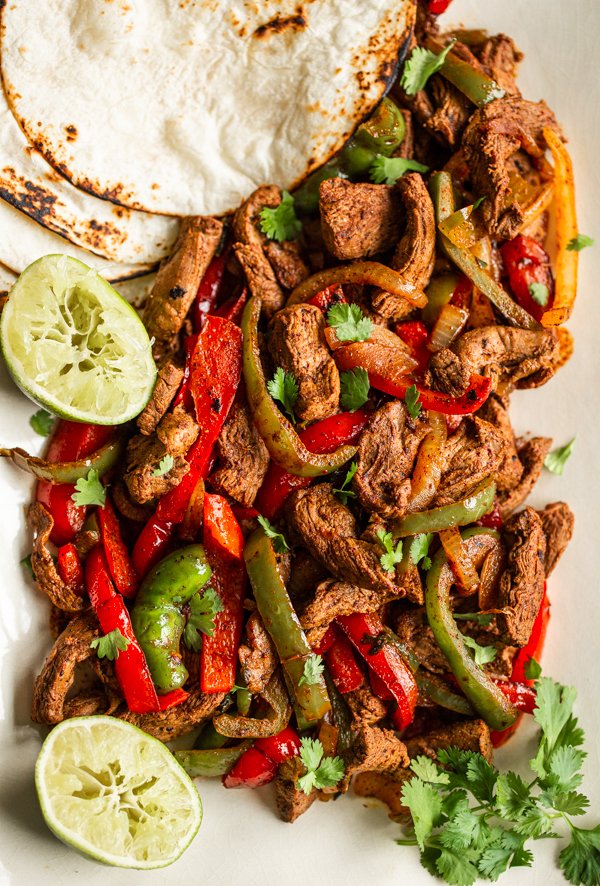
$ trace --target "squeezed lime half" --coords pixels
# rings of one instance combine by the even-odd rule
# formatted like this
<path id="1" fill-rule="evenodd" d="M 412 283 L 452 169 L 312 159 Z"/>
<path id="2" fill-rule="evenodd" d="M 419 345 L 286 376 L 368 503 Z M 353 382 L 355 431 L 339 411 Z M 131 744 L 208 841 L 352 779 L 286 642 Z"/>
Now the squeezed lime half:
<path id="1" fill-rule="evenodd" d="M 44 818 L 55 835 L 69 846 L 102 863 L 128 868 L 147 869 L 167 866 L 176 860 L 190 844 L 201 824 L 202 806 L 197 790 L 188 775 L 163 744 L 129 723 L 107 716 L 99 715 L 66 720 L 55 727 L 44 741 L 35 768 L 36 789 Z"/>
<path id="2" fill-rule="evenodd" d="M 62 255 L 48 255 L 29 265 L 19 276 L 11 290 L 0 321 L 0 344 L 11 376 L 22 391 L 37 403 L 64 418 L 96 424 L 121 424 L 138 415 L 151 397 L 156 377 L 156 369 L 147 332 L 135 310 L 95 271 L 76 259 Z"/>

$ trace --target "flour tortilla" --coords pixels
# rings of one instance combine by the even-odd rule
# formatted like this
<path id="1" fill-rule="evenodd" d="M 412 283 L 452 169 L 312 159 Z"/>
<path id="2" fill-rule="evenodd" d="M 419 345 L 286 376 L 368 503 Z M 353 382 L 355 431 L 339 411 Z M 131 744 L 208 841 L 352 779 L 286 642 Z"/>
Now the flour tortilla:
<path id="1" fill-rule="evenodd" d="M 76 245 L 112 260 L 130 263 L 157 263 L 170 252 L 178 233 L 179 221 L 172 217 L 136 212 L 97 198 L 76 188 L 62 176 L 56 172 L 28 142 L 13 116 L 2 89 L 0 87 L 0 196 L 44 226 L 69 240 Z"/>
<path id="2" fill-rule="evenodd" d="M 12 286 L 17 279 L 17 275 L 13 272 L 7 268 L 0 264 L 0 294 L 9 291 Z"/>
<path id="3" fill-rule="evenodd" d="M 18 275 L 31 263 L 44 255 L 62 253 L 78 259 L 96 270 L 109 281 L 121 280 L 140 276 L 152 270 L 154 266 L 147 264 L 132 264 L 113 262 L 82 249 L 48 230 L 0 198 L 0 263 Z"/>
<path id="4" fill-rule="evenodd" d="M 337 151 L 384 94 L 414 22 L 415 0 L 303 0 L 184 0 L 84 0 L 13 0 L 2 5 L 1 62 L 5 91 L 13 113 L 32 144 L 39 148 L 46 160 L 79 187 L 131 208 L 176 215 L 217 214 L 233 209 L 260 184 L 271 183 L 290 189 Z"/>

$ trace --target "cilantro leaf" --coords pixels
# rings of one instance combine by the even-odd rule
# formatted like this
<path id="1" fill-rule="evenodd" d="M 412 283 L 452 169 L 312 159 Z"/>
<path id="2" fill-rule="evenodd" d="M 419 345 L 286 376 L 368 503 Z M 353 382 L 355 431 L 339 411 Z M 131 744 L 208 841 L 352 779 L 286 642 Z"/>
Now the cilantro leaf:
<path id="1" fill-rule="evenodd" d="M 536 692 L 536 706 L 533 712 L 534 718 L 543 731 L 542 743 L 547 754 L 551 754 L 560 736 L 563 729 L 570 717 L 576 696 L 576 690 L 572 687 L 564 686 L 547 677 L 542 677 L 537 681 Z"/>
<path id="2" fill-rule="evenodd" d="M 430 546 L 434 536 L 434 533 L 422 533 L 415 536 L 410 545 L 409 552 L 411 560 L 415 566 L 421 565 L 421 568 L 427 571 L 431 565 L 431 560 L 428 555 Z"/>
<path id="3" fill-rule="evenodd" d="M 501 816 L 507 819 L 512 819 L 521 816 L 531 805 L 530 791 L 529 787 L 518 774 L 510 771 L 499 775 L 496 784 L 496 809 Z"/>
<path id="4" fill-rule="evenodd" d="M 543 836 L 548 836 L 553 835 L 553 830 L 555 823 L 554 815 L 548 810 L 538 805 L 531 804 L 529 808 L 513 825 L 515 831 L 529 838 L 538 839 Z"/>
<path id="5" fill-rule="evenodd" d="M 472 206 L 472 211 L 474 211 L 479 208 L 479 207 L 487 198 L 486 194 L 476 199 Z"/>
<path id="6" fill-rule="evenodd" d="M 283 190 L 281 203 L 276 208 L 264 207 L 260 213 L 260 229 L 269 238 L 280 242 L 297 238 L 302 230 L 302 224 L 296 215 L 294 203 L 294 199 L 289 192 Z"/>
<path id="7" fill-rule="evenodd" d="M 444 848 L 441 852 L 436 864 L 438 872 L 447 882 L 456 886 L 471 886 L 478 878 L 478 871 L 475 863 L 478 857 L 478 852 L 471 850 Z"/>
<path id="8" fill-rule="evenodd" d="M 214 621 L 216 614 L 223 610 L 223 604 L 219 596 L 212 587 L 206 587 L 202 594 L 196 593 L 190 600 L 190 610 L 187 622 L 184 629 L 184 642 L 189 649 L 195 652 L 199 652 L 201 648 L 201 640 L 200 633 L 212 636 L 215 626 Z"/>
<path id="9" fill-rule="evenodd" d="M 364 405 L 368 400 L 370 388 L 370 384 L 367 371 L 361 367 L 357 367 L 352 370 L 342 372 L 340 375 L 340 404 L 348 411 L 355 411 Z"/>
<path id="10" fill-rule="evenodd" d="M 446 784 L 450 781 L 448 774 L 438 767 L 434 761 L 422 754 L 411 761 L 410 767 L 417 777 L 426 782 L 436 784 Z"/>
<path id="11" fill-rule="evenodd" d="M 494 661 L 497 655 L 497 650 L 495 646 L 481 646 L 472 638 L 466 635 L 462 635 L 466 646 L 473 652 L 473 657 L 476 664 L 482 666 L 487 663 Z"/>
<path id="12" fill-rule="evenodd" d="M 365 341 L 370 337 L 373 325 L 372 321 L 364 315 L 360 307 L 355 304 L 339 303 L 331 306 L 328 311 L 327 316 L 328 325 L 335 329 L 338 341 Z"/>
<path id="13" fill-rule="evenodd" d="M 319 739 L 301 738 L 299 756 L 307 771 L 298 781 L 298 786 L 306 795 L 310 794 L 313 788 L 317 789 L 335 786 L 343 776 L 345 770 L 343 762 L 340 757 L 325 757 L 323 746 Z"/>
<path id="14" fill-rule="evenodd" d="M 86 478 L 80 478 L 75 485 L 75 491 L 71 497 L 74 503 L 79 506 L 94 505 L 104 507 L 106 499 L 106 490 L 99 479 L 98 472 L 94 469 L 90 469 Z"/>
<path id="15" fill-rule="evenodd" d="M 467 764 L 467 779 L 469 784 L 469 788 L 479 802 L 491 803 L 493 800 L 495 787 L 498 775 L 498 771 L 479 753 L 469 752 L 470 755 Z"/>
<path id="16" fill-rule="evenodd" d="M 549 297 L 549 292 L 548 288 L 544 283 L 534 282 L 528 285 L 528 290 L 534 302 L 541 306 L 545 307 L 548 303 Z"/>
<path id="17" fill-rule="evenodd" d="M 299 395 L 299 391 L 298 384 L 295 378 L 291 373 L 287 373 L 279 366 L 275 372 L 273 378 L 267 382 L 267 388 L 272 398 L 279 401 L 282 405 L 285 412 L 293 424 L 296 421 L 293 409 Z"/>
<path id="18" fill-rule="evenodd" d="M 524 674 L 527 680 L 536 680 L 540 677 L 542 672 L 541 665 L 532 657 L 530 657 L 527 662 L 524 668 Z"/>
<path id="19" fill-rule="evenodd" d="M 415 384 L 412 384 L 407 390 L 404 397 L 404 402 L 409 413 L 412 418 L 415 419 L 419 416 L 422 406 L 420 400 L 420 396 Z"/>
<path id="20" fill-rule="evenodd" d="M 423 850 L 426 841 L 439 821 L 442 813 L 442 798 L 438 788 L 415 777 L 404 785 L 402 793 L 402 803 L 409 808 L 418 845 Z"/>
<path id="21" fill-rule="evenodd" d="M 376 534 L 380 543 L 386 552 L 380 556 L 380 562 L 383 569 L 387 572 L 394 572 L 396 564 L 402 560 L 402 539 L 398 540 L 396 547 L 393 546 L 393 538 L 391 532 L 386 532 L 380 529 Z"/>
<path id="22" fill-rule="evenodd" d="M 333 491 L 340 499 L 345 506 L 349 497 L 355 497 L 356 493 L 348 487 L 358 468 L 357 462 L 352 462 L 340 487 L 333 490 Z"/>
<path id="23" fill-rule="evenodd" d="M 30 417 L 29 424 L 34 431 L 41 436 L 45 437 L 49 436 L 52 430 L 55 418 L 55 417 L 45 410 L 44 409 L 40 409 Z"/>
<path id="24" fill-rule="evenodd" d="M 445 847 L 452 850 L 459 850 L 484 846 L 490 842 L 490 828 L 486 821 L 467 807 L 458 810 L 450 821 L 445 824 L 440 836 L 440 842 Z"/>
<path id="25" fill-rule="evenodd" d="M 90 644 L 91 648 L 96 649 L 98 658 L 106 658 L 111 661 L 115 661 L 118 657 L 120 652 L 126 650 L 131 641 L 122 634 L 120 630 L 117 628 L 102 637 L 93 639 Z"/>
<path id="26" fill-rule="evenodd" d="M 272 542 L 275 552 L 281 554 L 290 550 L 289 546 L 283 534 L 277 531 L 272 525 L 269 520 L 261 515 L 257 517 L 257 522 L 261 525 L 267 536 Z"/>
<path id="27" fill-rule="evenodd" d="M 500 874 L 513 866 L 531 866 L 533 859 L 532 853 L 523 848 L 526 837 L 511 832 L 505 831 L 498 842 L 484 850 L 478 862 L 478 868 L 481 874 L 492 880 L 496 880 Z"/>
<path id="28" fill-rule="evenodd" d="M 552 451 L 547 455 L 544 461 L 544 467 L 553 473 L 559 475 L 563 474 L 566 462 L 572 454 L 575 438 L 572 438 L 567 444 Z"/>
<path id="29" fill-rule="evenodd" d="M 158 467 L 153 470 L 152 476 L 157 477 L 161 477 L 171 471 L 174 465 L 174 460 L 173 456 L 168 452 L 160 461 Z"/>
<path id="30" fill-rule="evenodd" d="M 431 76 L 442 68 L 443 64 L 455 41 L 453 40 L 440 54 L 436 54 L 422 47 L 416 47 L 411 54 L 405 64 L 400 83 L 407 95 L 414 95 L 423 89 Z"/>
<path id="31" fill-rule="evenodd" d="M 374 158 L 369 168 L 369 174 L 372 182 L 380 184 L 394 185 L 407 171 L 415 171 L 423 174 L 429 172 L 429 167 L 416 161 L 400 157 L 386 157 L 378 153 Z"/>
<path id="32" fill-rule="evenodd" d="M 491 613 L 464 613 L 454 612 L 453 615 L 455 620 L 465 620 L 472 621 L 482 626 L 489 626 L 495 616 Z"/>
<path id="33" fill-rule="evenodd" d="M 321 656 L 313 653 L 308 655 L 305 661 L 303 673 L 297 684 L 300 685 L 314 685 L 319 683 L 324 670 L 324 664 Z"/>
<path id="34" fill-rule="evenodd" d="M 593 246 L 595 241 L 587 235 L 583 234 L 577 234 L 577 236 L 571 239 L 567 245 L 567 250 L 572 251 L 576 251 L 578 252 L 585 248 Z"/>
<path id="35" fill-rule="evenodd" d="M 570 792 L 581 784 L 583 777 L 580 771 L 581 767 L 586 756 L 586 753 L 571 746 L 563 746 L 555 749 L 549 762 L 549 780 L 554 788 L 562 792 Z"/>
<path id="36" fill-rule="evenodd" d="M 589 830 L 572 827 L 572 837 L 570 843 L 561 852 L 559 856 L 559 865 L 568 881 L 574 884 L 585 884 L 585 886 L 598 886 L 600 882 L 600 825 Z"/>
<path id="37" fill-rule="evenodd" d="M 315 786 L 320 789 L 329 787 L 333 787 L 340 781 L 344 774 L 345 770 L 344 764 L 342 760 L 338 755 L 334 757 L 324 757 L 320 765 L 315 773 L 316 779 Z"/>

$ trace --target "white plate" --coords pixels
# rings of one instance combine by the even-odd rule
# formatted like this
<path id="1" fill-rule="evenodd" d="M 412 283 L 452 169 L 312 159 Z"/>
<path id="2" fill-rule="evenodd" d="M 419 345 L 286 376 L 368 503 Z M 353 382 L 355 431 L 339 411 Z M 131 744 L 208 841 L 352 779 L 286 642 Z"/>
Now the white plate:
<path id="1" fill-rule="evenodd" d="M 45 604 L 33 586 L 24 580 L 19 562 L 31 545 L 23 526 L 23 508 L 31 488 L 25 476 L 4 463 L 1 467 L 0 553 L 4 578 L 0 601 L 0 886 L 75 886 L 122 886 L 143 881 L 148 886 L 179 886 L 184 883 L 208 886 L 303 886 L 316 881 L 334 886 L 387 886 L 393 884 L 424 886 L 433 882 L 419 864 L 416 853 L 393 843 L 400 832 L 381 809 L 367 809 L 359 799 L 349 796 L 329 804 L 317 804 L 292 827 L 275 818 L 271 790 L 225 792 L 218 783 L 199 783 L 205 811 L 204 822 L 195 843 L 173 867 L 144 875 L 97 866 L 62 846 L 44 827 L 34 794 L 33 767 L 40 737 L 29 721 L 32 682 L 49 647 Z M 596 413 L 600 388 L 600 301 L 595 290 L 600 276 L 600 245 L 582 253 L 579 301 L 571 328 L 576 340 L 575 356 L 557 377 L 541 390 L 522 392 L 512 399 L 516 429 L 550 435 L 561 445 L 577 433 L 576 450 L 562 478 L 546 474 L 532 498 L 535 505 L 564 498 L 573 507 L 577 519 L 576 536 L 549 583 L 553 614 L 543 665 L 546 672 L 579 688 L 577 710 L 587 733 L 586 791 L 596 812 L 600 809 L 599 747 L 600 709 L 597 698 L 598 602 L 598 526 L 600 522 L 600 482 L 597 468 L 600 424 Z M 526 53 L 520 83 L 526 98 L 545 98 L 555 111 L 569 138 L 577 175 L 580 230 L 600 240 L 598 145 L 600 141 L 600 80 L 597 69 L 600 2 L 594 0 L 456 0 L 444 20 L 511 34 Z M 34 450 L 41 445 L 27 423 L 35 408 L 14 389 L 0 366 L 0 441 Z M 554 841 L 539 841 L 534 847 L 534 868 L 513 870 L 499 882 L 544 886 L 563 882 L 554 860 L 559 848 Z M 531 757 L 530 732 L 524 729 L 499 758 L 500 765 Z"/>

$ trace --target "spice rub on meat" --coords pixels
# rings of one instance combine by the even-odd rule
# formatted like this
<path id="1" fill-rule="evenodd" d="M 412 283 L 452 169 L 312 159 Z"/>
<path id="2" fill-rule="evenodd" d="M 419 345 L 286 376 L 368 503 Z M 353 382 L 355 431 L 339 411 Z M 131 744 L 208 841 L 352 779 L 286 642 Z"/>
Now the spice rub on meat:
<path id="1" fill-rule="evenodd" d="M 400 234 L 401 200 L 397 191 L 385 185 L 362 183 L 352 183 L 339 177 L 321 182 L 319 203 L 322 233 L 325 246 L 334 257 L 341 260 L 359 259 L 387 251 L 395 245 Z"/>
<path id="2" fill-rule="evenodd" d="M 542 521 L 536 511 L 529 507 L 509 519 L 503 529 L 503 541 L 508 551 L 508 566 L 500 578 L 498 605 L 502 611 L 497 617 L 498 625 L 506 642 L 516 646 L 524 646 L 528 640 L 543 597 L 546 574 L 545 566 L 546 540 Z"/>
<path id="3" fill-rule="evenodd" d="M 212 487 L 218 492 L 228 495 L 244 507 L 251 507 L 269 466 L 269 455 L 265 445 L 253 423 L 247 407 L 241 403 L 236 402 L 232 406 L 216 444 L 215 451 L 218 460 L 216 470 L 209 476 Z"/>

